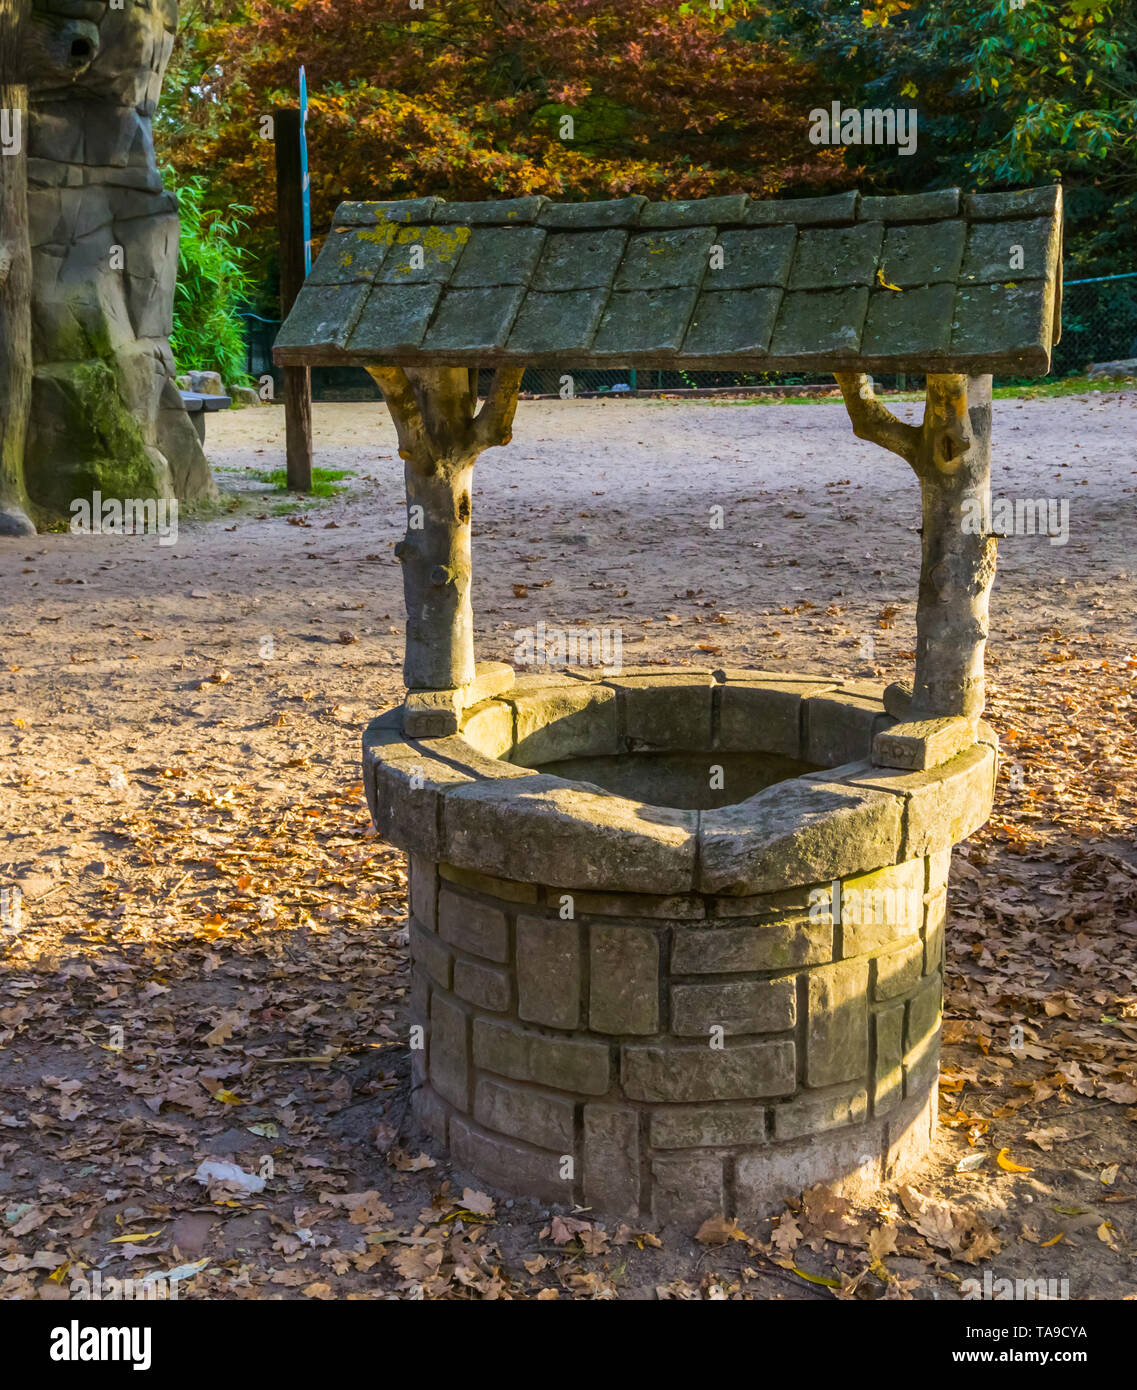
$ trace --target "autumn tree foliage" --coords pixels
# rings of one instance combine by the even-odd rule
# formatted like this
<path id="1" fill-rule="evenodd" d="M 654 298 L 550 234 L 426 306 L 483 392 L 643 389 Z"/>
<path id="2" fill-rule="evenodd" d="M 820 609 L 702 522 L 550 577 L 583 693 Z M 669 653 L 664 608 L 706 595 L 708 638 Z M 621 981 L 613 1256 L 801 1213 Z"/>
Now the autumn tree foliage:
<path id="1" fill-rule="evenodd" d="M 309 130 L 314 229 L 326 228 L 338 202 L 351 198 L 385 199 L 430 194 L 457 199 L 497 198 L 539 193 L 562 199 L 607 198 L 638 192 L 654 197 L 695 197 L 743 189 L 761 197 L 823 190 L 842 178 L 842 152 L 808 144 L 808 111 L 816 102 L 816 77 L 807 61 L 790 58 L 784 46 L 754 38 L 750 28 L 762 6 L 740 0 L 429 0 L 418 10 L 407 0 L 200 0 L 189 6 L 160 127 L 165 153 L 187 175 L 207 173 L 213 200 L 252 203 L 254 231 L 272 227 L 272 146 L 260 136 L 260 120 L 274 105 L 295 102 L 298 67 L 305 64 L 311 95 Z"/>

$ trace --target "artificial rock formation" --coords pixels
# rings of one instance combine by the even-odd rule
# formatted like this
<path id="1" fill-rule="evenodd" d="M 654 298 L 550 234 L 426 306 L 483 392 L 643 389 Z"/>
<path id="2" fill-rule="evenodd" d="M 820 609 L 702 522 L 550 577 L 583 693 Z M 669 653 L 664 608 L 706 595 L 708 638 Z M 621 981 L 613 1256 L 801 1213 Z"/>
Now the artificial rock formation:
<path id="1" fill-rule="evenodd" d="M 32 509 L 44 515 L 67 514 L 70 502 L 99 490 L 108 497 L 203 499 L 214 493 L 210 470 L 176 387 L 170 346 L 178 238 L 177 199 L 163 190 L 154 156 L 151 123 L 177 26 L 177 0 L 132 0 L 118 9 L 103 0 L 34 0 L 22 43 L 30 107 L 27 155 L 27 199 L 31 249 L 33 382 L 24 469 Z"/>
<path id="2" fill-rule="evenodd" d="M 26 197 L 26 140 L 22 139 L 27 120 L 27 88 L 22 79 L 23 38 L 30 10 L 29 0 L 0 0 L 0 116 L 4 146 L 0 154 L 0 536 L 34 534 L 25 487 L 23 462 L 31 395 L 32 365 L 30 332 L 31 266 Z"/>

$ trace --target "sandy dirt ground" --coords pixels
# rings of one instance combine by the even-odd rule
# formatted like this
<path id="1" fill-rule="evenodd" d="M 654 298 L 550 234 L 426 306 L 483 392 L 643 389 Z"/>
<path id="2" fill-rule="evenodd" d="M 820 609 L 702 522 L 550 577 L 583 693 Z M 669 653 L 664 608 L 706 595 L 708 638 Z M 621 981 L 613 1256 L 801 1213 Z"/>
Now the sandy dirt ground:
<path id="1" fill-rule="evenodd" d="M 1003 539 L 992 607 L 989 716 L 1003 740 L 1004 763 L 993 821 L 954 859 L 940 1139 L 914 1188 L 858 1209 L 816 1191 L 776 1220 L 704 1233 L 629 1230 L 483 1192 L 412 1131 L 407 1111 L 404 859 L 370 831 L 356 767 L 360 727 L 400 696 L 402 483 L 392 429 L 378 405 L 317 405 L 317 465 L 352 472 L 335 500 L 296 503 L 254 480 L 248 470 L 283 466 L 283 413 L 269 407 L 210 417 L 208 447 L 225 498 L 216 516 L 181 521 L 179 538 L 53 535 L 0 543 L 0 879 L 9 907 L 0 949 L 0 1297 L 67 1298 L 74 1280 L 182 1270 L 184 1298 L 958 1298 L 976 1276 L 1067 1279 L 1072 1299 L 1137 1295 L 1137 885 L 1134 676 L 1137 666 L 1137 392 L 995 403 L 994 495 L 1069 501 L 1068 543 L 1036 535 Z M 625 664 L 745 665 L 896 680 L 912 673 L 919 491 L 903 461 L 853 437 L 841 405 L 623 400 L 521 403 L 512 446 L 482 456 L 475 486 L 475 598 L 480 658 L 511 660 L 518 628 L 583 624 L 619 629 Z M 264 1177 L 263 1191 L 242 1197 L 193 1180 L 209 1157 Z"/>

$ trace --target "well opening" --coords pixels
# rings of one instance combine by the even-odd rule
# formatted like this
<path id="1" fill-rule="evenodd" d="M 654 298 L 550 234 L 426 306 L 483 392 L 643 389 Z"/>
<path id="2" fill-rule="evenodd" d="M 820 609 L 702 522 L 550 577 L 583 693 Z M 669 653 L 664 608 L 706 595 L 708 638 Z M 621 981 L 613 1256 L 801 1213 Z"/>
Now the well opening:
<path id="1" fill-rule="evenodd" d="M 686 671 L 669 675 L 666 667 L 642 668 L 625 680 L 621 675 L 572 687 L 550 686 L 542 697 L 526 698 L 522 736 L 506 749 L 496 720 L 481 717 L 481 708 L 463 723 L 463 735 L 484 753 L 543 774 L 590 785 L 607 793 L 661 809 L 713 810 L 743 802 L 771 786 L 821 770 L 831 764 L 802 757 L 797 701 L 806 687 L 784 688 L 782 703 L 771 686 L 764 719 L 756 704 L 747 715 L 735 710 L 737 687 L 727 699 L 725 731 L 723 687 L 717 673 Z M 868 756 L 872 717 L 864 723 L 858 754 Z M 815 688 L 825 688 L 819 677 Z"/>
<path id="2" fill-rule="evenodd" d="M 686 750 L 602 755 L 550 761 L 533 769 L 571 781 L 590 783 L 616 795 L 663 808 L 710 810 L 737 804 L 776 784 L 819 770 L 816 765 L 764 752 L 731 751 L 717 754 L 717 761 L 711 761 L 705 751 Z"/>

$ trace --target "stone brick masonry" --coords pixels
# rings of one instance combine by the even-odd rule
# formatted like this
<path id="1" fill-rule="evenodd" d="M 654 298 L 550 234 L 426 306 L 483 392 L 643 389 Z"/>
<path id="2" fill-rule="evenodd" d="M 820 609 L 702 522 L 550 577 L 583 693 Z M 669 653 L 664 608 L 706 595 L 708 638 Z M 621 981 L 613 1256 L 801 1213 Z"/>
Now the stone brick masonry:
<path id="1" fill-rule="evenodd" d="M 768 1209 L 812 1179 L 877 1181 L 927 1143 L 934 1105 L 942 990 L 939 947 L 948 855 L 941 853 L 869 874 L 876 896 L 853 897 L 858 879 L 844 881 L 843 903 L 859 903 L 848 926 L 832 909 L 832 884 L 804 886 L 787 906 L 785 892 L 729 901 L 686 899 L 680 919 L 643 895 L 580 895 L 586 910 L 565 919 L 565 889 L 501 882 L 414 856 L 411 868 L 414 1021 L 425 1025 L 425 1066 L 413 1100 L 418 1121 L 464 1165 L 509 1193 L 580 1205 L 623 1219 L 690 1222 L 724 1209 L 740 1214 Z M 867 923 L 869 901 L 893 920 Z"/>

